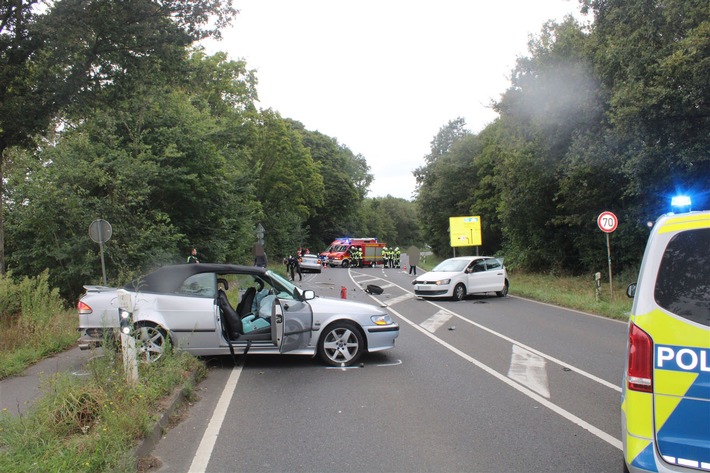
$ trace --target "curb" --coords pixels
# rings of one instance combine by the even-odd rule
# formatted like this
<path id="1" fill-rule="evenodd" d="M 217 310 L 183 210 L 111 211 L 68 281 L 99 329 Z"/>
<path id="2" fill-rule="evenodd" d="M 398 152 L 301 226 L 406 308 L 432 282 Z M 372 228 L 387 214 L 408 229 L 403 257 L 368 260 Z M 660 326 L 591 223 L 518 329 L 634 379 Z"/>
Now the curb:
<path id="1" fill-rule="evenodd" d="M 142 458 L 149 456 L 162 438 L 164 432 L 170 421 L 171 416 L 180 408 L 187 398 L 186 394 L 188 387 L 196 385 L 196 379 L 193 373 L 181 387 L 175 389 L 172 395 L 173 399 L 167 409 L 160 413 L 160 416 L 156 422 L 151 432 L 142 440 L 140 444 L 133 449 L 133 457 L 137 466 Z"/>

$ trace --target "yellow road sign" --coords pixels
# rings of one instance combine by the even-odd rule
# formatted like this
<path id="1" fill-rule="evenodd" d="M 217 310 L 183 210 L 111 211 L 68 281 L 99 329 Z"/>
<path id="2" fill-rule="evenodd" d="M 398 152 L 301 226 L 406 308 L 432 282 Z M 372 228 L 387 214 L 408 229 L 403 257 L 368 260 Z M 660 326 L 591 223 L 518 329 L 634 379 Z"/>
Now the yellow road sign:
<path id="1" fill-rule="evenodd" d="M 482 246 L 481 229 L 481 220 L 479 216 L 467 216 L 465 217 L 450 217 L 450 243 L 452 247 L 477 246 Z"/>

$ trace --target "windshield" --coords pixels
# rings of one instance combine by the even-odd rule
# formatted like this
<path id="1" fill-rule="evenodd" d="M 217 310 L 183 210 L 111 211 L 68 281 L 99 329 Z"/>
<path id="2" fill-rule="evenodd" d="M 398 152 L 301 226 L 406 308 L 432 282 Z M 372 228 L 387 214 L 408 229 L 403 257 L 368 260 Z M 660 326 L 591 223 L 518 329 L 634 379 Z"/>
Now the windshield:
<path id="1" fill-rule="evenodd" d="M 432 272 L 460 272 L 464 270 L 468 265 L 472 261 L 466 259 L 462 260 L 454 259 L 449 259 L 442 262 L 438 265 L 432 269 Z"/>
<path id="2" fill-rule="evenodd" d="M 300 290 L 293 284 L 289 281 L 278 274 L 269 270 L 266 273 L 270 278 L 274 288 L 278 291 L 277 297 L 281 299 L 300 299 Z"/>

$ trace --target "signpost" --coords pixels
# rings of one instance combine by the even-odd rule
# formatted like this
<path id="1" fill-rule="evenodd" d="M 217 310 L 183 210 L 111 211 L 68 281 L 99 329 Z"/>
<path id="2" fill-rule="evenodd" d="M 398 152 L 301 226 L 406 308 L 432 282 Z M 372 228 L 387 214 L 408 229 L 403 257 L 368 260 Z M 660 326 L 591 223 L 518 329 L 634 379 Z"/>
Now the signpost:
<path id="1" fill-rule="evenodd" d="M 89 235 L 92 240 L 100 245 L 100 252 L 103 280 L 104 286 L 107 286 L 107 282 L 104 258 L 103 245 L 106 242 L 110 240 L 112 233 L 112 227 L 108 221 L 101 219 L 97 219 L 90 224 L 89 231 Z"/>
<path id="2" fill-rule="evenodd" d="M 613 300 L 612 268 L 611 259 L 609 234 L 615 231 L 618 225 L 618 220 L 615 214 L 609 211 L 604 211 L 598 216 L 597 221 L 598 226 L 602 231 L 606 233 L 609 278 L 610 282 L 610 300 Z"/>

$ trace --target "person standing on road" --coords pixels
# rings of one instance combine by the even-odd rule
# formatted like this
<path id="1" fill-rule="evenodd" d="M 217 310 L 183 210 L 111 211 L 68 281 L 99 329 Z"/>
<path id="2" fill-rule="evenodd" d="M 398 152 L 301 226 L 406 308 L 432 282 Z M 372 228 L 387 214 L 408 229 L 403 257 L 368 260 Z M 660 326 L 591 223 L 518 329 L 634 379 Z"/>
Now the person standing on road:
<path id="1" fill-rule="evenodd" d="M 197 252 L 196 248 L 192 248 L 191 253 L 187 258 L 187 263 L 199 263 L 199 261 L 197 257 Z"/>
<path id="2" fill-rule="evenodd" d="M 409 269 L 409 274 L 417 275 L 417 268 L 416 268 L 419 263 L 420 255 L 420 250 L 415 246 L 410 246 L 408 249 L 408 260 L 410 266 Z"/>

